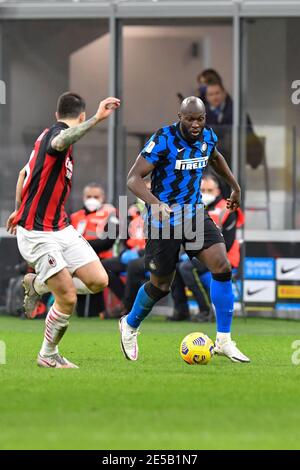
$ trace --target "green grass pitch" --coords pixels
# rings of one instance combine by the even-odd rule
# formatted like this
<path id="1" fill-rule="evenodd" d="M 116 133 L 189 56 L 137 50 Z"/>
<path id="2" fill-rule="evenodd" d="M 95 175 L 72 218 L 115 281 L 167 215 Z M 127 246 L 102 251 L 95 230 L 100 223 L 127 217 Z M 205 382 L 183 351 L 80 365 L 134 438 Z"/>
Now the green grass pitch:
<path id="1" fill-rule="evenodd" d="M 117 322 L 74 318 L 60 348 L 62 353 L 81 367 L 77 370 L 59 370 L 39 369 L 34 360 L 42 341 L 43 321 L 30 321 L 0 317 L 0 339 L 6 343 L 7 363 L 0 366 L 0 449 L 252 449 L 300 449 L 300 365 L 293 365 L 291 359 L 293 353 L 292 342 L 300 338 L 300 324 L 292 321 L 252 319 L 234 319 L 233 338 L 238 340 L 238 345 L 252 360 L 251 364 L 233 364 L 225 358 L 215 356 L 208 366 L 189 366 L 181 360 L 178 350 L 183 336 L 194 331 L 203 331 L 214 339 L 215 324 L 173 323 L 156 318 L 145 321 L 139 338 L 140 358 L 136 364 L 126 361 L 120 351 Z"/>

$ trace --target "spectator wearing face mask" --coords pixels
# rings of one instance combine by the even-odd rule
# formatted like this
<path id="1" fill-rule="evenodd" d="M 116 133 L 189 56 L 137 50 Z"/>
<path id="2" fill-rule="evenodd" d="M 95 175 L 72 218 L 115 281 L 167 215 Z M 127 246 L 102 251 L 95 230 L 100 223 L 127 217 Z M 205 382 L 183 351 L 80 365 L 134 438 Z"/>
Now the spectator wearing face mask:
<path id="1" fill-rule="evenodd" d="M 197 77 L 197 89 L 195 92 L 195 96 L 197 96 L 203 101 L 206 106 L 207 102 L 206 97 L 206 92 L 207 86 L 208 84 L 213 82 L 213 83 L 217 82 L 223 85 L 221 77 L 217 71 L 211 68 L 208 68 L 199 73 Z M 180 103 L 184 100 L 185 96 L 181 93 L 179 91 L 176 95 L 180 102 Z"/>
<path id="2" fill-rule="evenodd" d="M 185 294 L 185 286 L 189 287 L 197 301 L 200 312 L 198 319 L 201 321 L 206 321 L 211 318 L 210 286 L 211 274 L 203 263 L 197 260 L 191 262 L 189 259 L 178 263 L 176 275 L 172 287 L 172 293 L 175 305 L 174 320 L 184 320 L 190 317 Z M 240 208 L 233 212 L 226 208 L 227 201 L 222 196 L 218 181 L 212 174 L 207 174 L 202 178 L 201 185 L 202 201 L 209 215 L 222 232 L 226 247 L 228 258 L 233 269 L 238 268 L 240 261 L 240 248 L 238 240 L 236 238 L 236 230 L 244 224 L 244 215 Z"/>
<path id="3" fill-rule="evenodd" d="M 101 261 L 112 257 L 112 248 L 118 235 L 118 228 L 119 222 L 117 216 L 116 208 L 110 204 L 105 202 L 105 193 L 103 187 L 95 183 L 90 183 L 83 189 L 83 208 L 70 215 L 70 222 L 79 233 L 87 240 L 98 255 Z M 104 305 L 102 291 L 101 293 L 87 296 L 83 295 L 78 297 L 77 312 L 80 316 L 104 316 Z M 108 231 L 108 226 L 111 229 Z"/>
<path id="4" fill-rule="evenodd" d="M 204 69 L 197 77 L 197 83 L 198 85 L 197 96 L 207 105 L 206 92 L 208 84 L 213 83 L 219 83 L 223 86 L 222 78 L 221 77 L 217 71 L 213 69 Z"/>
<path id="5" fill-rule="evenodd" d="M 100 259 L 105 259 L 112 256 L 112 247 L 118 234 L 118 230 L 117 227 L 119 222 L 116 215 L 117 213 L 115 207 L 105 202 L 105 193 L 103 188 L 99 185 L 95 183 L 90 183 L 83 189 L 83 208 L 75 213 L 71 214 L 70 219 L 71 223 L 76 229 L 91 245 L 98 255 Z M 108 223 L 111 227 L 116 226 L 116 237 L 112 238 L 107 237 Z M 112 230 L 112 235 L 114 231 Z"/>

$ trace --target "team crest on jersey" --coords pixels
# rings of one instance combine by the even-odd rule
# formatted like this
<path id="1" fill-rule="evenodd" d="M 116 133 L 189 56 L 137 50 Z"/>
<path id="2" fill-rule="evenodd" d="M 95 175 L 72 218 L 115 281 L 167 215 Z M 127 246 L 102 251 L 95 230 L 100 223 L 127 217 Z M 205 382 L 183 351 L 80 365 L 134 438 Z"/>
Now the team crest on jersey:
<path id="1" fill-rule="evenodd" d="M 207 151 L 208 146 L 206 142 L 203 142 L 202 146 L 201 147 L 201 152 L 204 153 Z"/>
<path id="2" fill-rule="evenodd" d="M 70 180 L 72 179 L 73 169 L 73 163 L 70 157 L 67 157 L 66 162 L 65 160 L 66 174 L 66 178 Z"/>
<path id="3" fill-rule="evenodd" d="M 56 267 L 57 263 L 54 257 L 50 255 L 48 255 L 48 261 L 49 265 L 53 268 L 54 267 Z"/>
<path id="4" fill-rule="evenodd" d="M 205 168 L 208 162 L 209 156 L 204 156 L 206 157 L 202 157 L 191 159 L 176 160 L 175 170 L 193 170 L 198 169 Z"/>

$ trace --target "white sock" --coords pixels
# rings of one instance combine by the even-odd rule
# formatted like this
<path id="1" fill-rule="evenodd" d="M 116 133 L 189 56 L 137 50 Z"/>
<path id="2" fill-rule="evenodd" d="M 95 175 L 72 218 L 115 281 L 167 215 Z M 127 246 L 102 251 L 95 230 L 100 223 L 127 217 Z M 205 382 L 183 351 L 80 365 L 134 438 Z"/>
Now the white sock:
<path id="1" fill-rule="evenodd" d="M 44 357 L 53 355 L 58 353 L 58 346 L 51 343 L 44 337 L 44 338 L 40 352 L 40 355 Z"/>
<path id="2" fill-rule="evenodd" d="M 37 294 L 41 296 L 51 291 L 49 289 L 48 286 L 44 283 L 43 283 L 39 280 L 38 276 L 36 276 L 33 281 L 33 288 Z"/>
<path id="3" fill-rule="evenodd" d="M 58 311 L 52 306 L 47 315 L 45 322 L 45 326 L 44 339 L 40 353 L 43 356 L 48 356 L 57 353 L 58 349 L 57 345 L 63 336 L 68 326 L 70 316 L 62 313 Z"/>
<path id="4" fill-rule="evenodd" d="M 217 341 L 221 343 L 221 344 L 231 340 L 231 333 L 225 333 L 217 332 L 217 336 L 216 337 Z"/>
<path id="5" fill-rule="evenodd" d="M 73 282 L 75 286 L 77 294 L 81 295 L 92 294 L 94 293 L 90 290 L 88 288 L 78 277 L 73 277 Z"/>
<path id="6" fill-rule="evenodd" d="M 51 291 L 49 289 L 47 285 L 48 284 L 43 283 L 39 280 L 38 276 L 36 276 L 33 282 L 33 287 L 37 294 L 41 296 Z M 88 294 L 92 294 L 93 292 L 89 290 L 87 286 L 77 277 L 73 277 L 73 282 L 75 286 L 77 294 L 82 295 Z"/>

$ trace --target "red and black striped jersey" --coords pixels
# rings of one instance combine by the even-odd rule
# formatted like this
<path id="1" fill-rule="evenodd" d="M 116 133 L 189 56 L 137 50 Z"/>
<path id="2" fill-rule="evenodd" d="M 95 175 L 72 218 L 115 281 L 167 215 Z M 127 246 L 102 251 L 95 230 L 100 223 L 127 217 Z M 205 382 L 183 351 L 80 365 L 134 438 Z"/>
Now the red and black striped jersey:
<path id="1" fill-rule="evenodd" d="M 51 147 L 51 140 L 64 129 L 68 128 L 67 124 L 62 122 L 58 122 L 50 128 L 45 129 L 35 142 L 34 147 L 29 160 L 25 168 L 26 172 L 22 191 L 21 206 L 13 222 L 22 226 L 28 230 L 51 231 L 57 231 L 69 226 L 69 221 L 64 206 L 71 190 L 71 184 L 73 169 L 72 146 L 62 152 L 58 152 Z"/>

